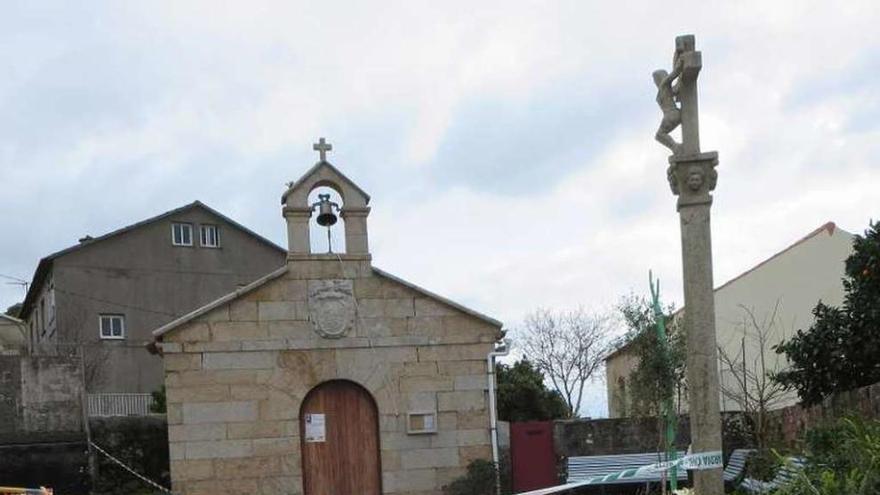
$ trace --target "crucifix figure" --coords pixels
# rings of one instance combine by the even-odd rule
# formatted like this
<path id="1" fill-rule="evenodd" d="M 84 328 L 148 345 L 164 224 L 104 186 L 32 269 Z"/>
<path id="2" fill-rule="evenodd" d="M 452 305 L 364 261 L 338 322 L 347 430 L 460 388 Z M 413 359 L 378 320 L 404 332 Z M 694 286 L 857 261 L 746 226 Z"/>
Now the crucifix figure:
<path id="1" fill-rule="evenodd" d="M 324 137 L 321 137 L 318 143 L 313 143 L 313 150 L 317 151 L 319 152 L 320 162 L 326 162 L 326 152 L 332 150 L 332 144 L 326 142 Z"/>
<path id="2" fill-rule="evenodd" d="M 661 69 L 654 71 L 652 75 L 655 83 L 658 89 L 656 100 L 663 113 L 663 117 L 655 136 L 656 140 L 671 150 L 676 155 L 681 153 L 681 145 L 669 134 L 681 124 L 681 111 L 676 102 L 680 86 L 672 84 L 680 74 L 680 68 L 674 65 L 672 73 L 669 73 L 665 70 Z"/>
<path id="3" fill-rule="evenodd" d="M 701 52 L 695 50 L 695 40 L 693 34 L 676 37 L 671 73 L 661 69 L 651 74 L 658 89 L 656 100 L 663 113 L 663 118 L 655 136 L 658 141 L 672 151 L 674 155 L 696 154 L 700 152 L 698 124 L 697 90 L 696 81 L 702 66 L 701 59 Z M 669 134 L 681 124 L 682 129 L 682 143 L 677 143 Z"/>

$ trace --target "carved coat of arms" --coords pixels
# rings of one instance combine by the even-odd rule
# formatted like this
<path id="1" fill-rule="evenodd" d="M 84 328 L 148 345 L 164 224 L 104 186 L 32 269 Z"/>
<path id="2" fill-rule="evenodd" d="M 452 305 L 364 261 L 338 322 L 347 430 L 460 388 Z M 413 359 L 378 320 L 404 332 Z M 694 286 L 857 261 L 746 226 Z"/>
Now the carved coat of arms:
<path id="1" fill-rule="evenodd" d="M 354 324 L 356 313 L 356 307 L 353 292 L 353 285 L 351 280 L 330 279 L 332 280 L 310 280 L 308 284 L 308 299 L 310 319 L 317 333 L 326 338 L 342 338 Z"/>

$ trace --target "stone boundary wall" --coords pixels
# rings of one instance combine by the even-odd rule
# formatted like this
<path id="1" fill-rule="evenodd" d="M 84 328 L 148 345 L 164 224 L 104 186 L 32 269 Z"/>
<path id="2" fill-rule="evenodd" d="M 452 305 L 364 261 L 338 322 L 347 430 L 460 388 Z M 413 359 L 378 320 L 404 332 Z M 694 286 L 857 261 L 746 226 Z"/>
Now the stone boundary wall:
<path id="1" fill-rule="evenodd" d="M 624 418 L 588 419 L 558 420 L 554 422 L 554 449 L 558 457 L 627 454 L 655 452 L 660 451 L 660 425 L 657 418 Z M 743 434 L 742 417 L 741 413 L 722 413 L 722 422 L 725 453 L 729 453 L 732 449 L 747 446 L 747 440 Z M 680 415 L 677 427 L 676 446 L 682 450 L 687 449 L 690 443 L 690 424 L 688 415 Z"/>
<path id="2" fill-rule="evenodd" d="M 71 435 L 83 432 L 82 385 L 80 359 L 72 356 L 47 356 L 3 355 L 0 359 L 0 444 L 17 442 L 19 437 L 31 443 L 36 439 L 50 440 L 60 435 L 66 440 Z"/>
<path id="3" fill-rule="evenodd" d="M 608 419 L 589 419 L 557 420 L 554 425 L 554 444 L 557 455 L 561 457 L 639 453 L 657 451 L 659 435 L 657 418 L 612 418 Z M 801 447 L 806 430 L 851 415 L 867 418 L 880 418 L 880 382 L 866 387 L 839 393 L 814 406 L 808 407 L 795 405 L 770 412 L 770 444 L 784 449 L 797 450 Z M 744 415 L 739 412 L 722 413 L 724 448 L 725 455 L 735 448 L 748 447 L 751 443 L 746 434 Z M 686 449 L 691 441 L 688 415 L 680 415 L 676 443 L 680 449 Z"/>
<path id="4" fill-rule="evenodd" d="M 774 411 L 770 414 L 772 443 L 782 447 L 795 450 L 801 447 L 806 431 L 814 427 L 828 423 L 840 418 L 852 415 L 876 419 L 880 418 L 880 382 L 861 388 L 842 392 L 825 399 L 822 403 L 808 407 L 800 405 L 795 405 Z"/>
<path id="5" fill-rule="evenodd" d="M 87 446 L 83 424 L 81 368 L 79 358 L 68 356 L 0 355 L 0 485 L 29 487 L 46 486 L 54 488 L 56 493 L 89 493 Z"/>
<path id="6" fill-rule="evenodd" d="M 554 422 L 554 447 L 557 455 L 562 457 L 605 455 L 657 452 L 659 437 L 658 422 L 656 418 L 612 418 L 608 419 L 583 419 L 559 420 Z M 677 445 L 686 447 L 690 441 L 689 420 L 687 416 L 681 416 L 677 431 Z"/>

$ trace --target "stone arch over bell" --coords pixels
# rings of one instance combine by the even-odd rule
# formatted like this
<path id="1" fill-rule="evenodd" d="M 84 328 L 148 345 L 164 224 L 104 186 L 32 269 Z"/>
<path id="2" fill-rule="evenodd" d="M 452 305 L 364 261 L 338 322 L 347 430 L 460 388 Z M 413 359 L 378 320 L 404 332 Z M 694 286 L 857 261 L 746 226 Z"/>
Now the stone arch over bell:
<path id="1" fill-rule="evenodd" d="M 287 222 L 289 256 L 308 256 L 311 252 L 309 222 L 313 213 L 309 200 L 309 195 L 315 188 L 328 187 L 338 192 L 344 203 L 339 215 L 345 220 L 345 242 L 347 255 L 369 255 L 367 224 L 367 217 L 370 211 L 369 204 L 370 196 L 329 162 L 321 161 L 316 164 L 298 180 L 290 184 L 287 190 L 282 196 L 283 214 Z"/>

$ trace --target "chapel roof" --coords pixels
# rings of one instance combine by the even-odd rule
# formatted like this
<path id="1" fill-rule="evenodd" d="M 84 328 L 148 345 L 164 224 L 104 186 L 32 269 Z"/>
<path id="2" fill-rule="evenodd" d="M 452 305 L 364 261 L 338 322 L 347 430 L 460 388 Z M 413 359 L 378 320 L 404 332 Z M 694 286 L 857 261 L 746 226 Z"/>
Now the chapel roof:
<path id="1" fill-rule="evenodd" d="M 155 341 L 161 341 L 163 336 L 177 328 L 215 309 L 223 306 L 254 291 L 287 273 L 289 266 L 284 266 L 268 274 L 253 282 L 219 298 L 154 330 L 152 334 Z M 482 313 L 471 309 L 410 282 L 404 280 L 376 267 L 371 267 L 374 274 L 400 284 L 426 297 L 442 303 L 498 328 L 502 327 L 503 323 Z"/>

